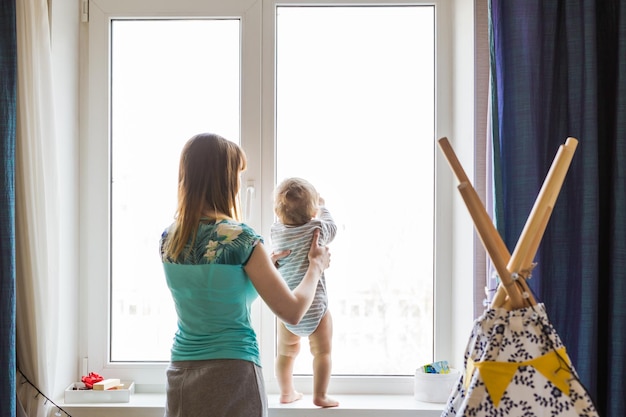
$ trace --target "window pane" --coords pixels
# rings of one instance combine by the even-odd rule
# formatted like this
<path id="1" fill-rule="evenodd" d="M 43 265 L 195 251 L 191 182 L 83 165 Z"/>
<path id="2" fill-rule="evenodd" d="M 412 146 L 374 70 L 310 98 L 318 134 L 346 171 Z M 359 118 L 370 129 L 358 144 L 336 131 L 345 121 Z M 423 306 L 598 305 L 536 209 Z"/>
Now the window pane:
<path id="1" fill-rule="evenodd" d="M 158 240 L 164 228 L 173 221 L 176 205 L 178 157 L 185 141 L 198 132 L 213 132 L 234 140 L 239 139 L 240 77 L 240 22 L 236 19 L 217 20 L 116 20 L 112 22 L 111 91 L 112 108 L 111 171 L 111 255 L 112 289 L 111 312 L 111 361 L 168 361 L 172 338 L 176 327 L 176 317 L 171 297 L 167 289 L 158 252 Z"/>
<path id="2" fill-rule="evenodd" d="M 434 6 L 370 7 L 279 7 L 277 11 L 277 182 L 288 176 L 301 176 L 311 181 L 324 198 L 338 225 L 338 234 L 331 246 L 333 263 L 326 273 L 330 308 L 334 323 L 333 352 L 333 375 L 411 375 L 416 367 L 433 360 L 433 236 L 434 136 Z M 311 374 L 311 356 L 304 342 L 294 373 Z"/>

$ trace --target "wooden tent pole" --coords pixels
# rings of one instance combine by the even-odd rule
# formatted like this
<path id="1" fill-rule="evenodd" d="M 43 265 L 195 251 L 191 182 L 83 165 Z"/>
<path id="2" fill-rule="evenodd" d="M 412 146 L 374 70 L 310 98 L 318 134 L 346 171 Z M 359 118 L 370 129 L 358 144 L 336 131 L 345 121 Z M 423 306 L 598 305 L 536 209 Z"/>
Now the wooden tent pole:
<path id="1" fill-rule="evenodd" d="M 523 296 L 515 286 L 515 283 L 506 267 L 507 259 L 501 255 L 499 249 L 501 238 L 474 188 L 468 182 L 463 182 L 458 187 L 474 223 L 475 228 L 482 242 L 484 247 L 491 259 L 501 279 L 502 284 L 511 301 L 511 307 L 514 309 L 522 308 L 524 304 Z"/>
<path id="2" fill-rule="evenodd" d="M 461 194 L 473 220 L 475 228 L 490 258 L 504 285 L 503 289 L 505 297 L 508 294 L 511 301 L 511 308 L 519 308 L 523 307 L 523 298 L 518 288 L 516 288 L 510 274 L 505 266 L 511 256 L 508 249 L 495 228 L 478 195 L 472 185 L 447 138 L 443 137 L 438 141 L 440 148 L 444 154 L 453 172 L 460 183 L 458 187 Z M 523 287 L 524 291 L 527 291 L 527 287 Z"/>
<path id="3" fill-rule="evenodd" d="M 438 143 L 452 170 L 460 184 L 466 183 L 471 186 L 471 182 L 466 174 L 453 149 L 450 143 L 446 137 L 439 139 Z M 499 256 L 507 262 L 510 258 L 510 253 L 503 240 L 498 235 L 499 239 L 496 239 L 495 245 Z"/>

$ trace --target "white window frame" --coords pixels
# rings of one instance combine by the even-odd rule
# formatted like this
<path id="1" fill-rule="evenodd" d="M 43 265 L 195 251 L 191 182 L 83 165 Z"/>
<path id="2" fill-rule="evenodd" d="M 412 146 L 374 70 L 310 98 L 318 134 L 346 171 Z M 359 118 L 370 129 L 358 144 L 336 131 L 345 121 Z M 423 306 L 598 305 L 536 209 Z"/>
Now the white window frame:
<path id="1" fill-rule="evenodd" d="M 241 86 L 241 142 L 248 154 L 261 154 L 261 158 L 250 158 L 243 180 L 244 187 L 254 186 L 256 198 L 250 201 L 248 224 L 268 237 L 273 215 L 271 204 L 262 204 L 260 196 L 269 200 L 274 186 L 275 78 L 275 60 L 261 57 L 274 57 L 275 9 L 278 5 L 332 5 L 338 2 L 315 0 L 178 0 L 174 2 L 147 0 L 89 0 L 88 40 L 83 46 L 86 68 L 81 101 L 87 105 L 80 118 L 85 127 L 80 152 L 80 236 L 81 316 L 79 320 L 79 350 L 82 362 L 81 375 L 94 371 L 103 375 L 134 381 L 146 391 L 163 392 L 166 363 L 136 362 L 130 363 L 110 362 L 108 332 L 110 321 L 109 305 L 110 291 L 110 160 L 110 35 L 111 21 L 115 19 L 221 17 L 241 18 L 242 59 Z M 452 194 L 449 189 L 449 168 L 437 162 L 435 194 L 436 201 L 434 278 L 435 306 L 435 360 L 453 357 L 451 301 L 452 246 Z M 452 47 L 450 2 L 445 0 L 424 1 L 394 0 L 343 0 L 340 5 L 434 5 L 436 20 L 436 90 L 435 137 L 449 136 L 451 131 L 452 87 Z M 369 377 L 333 377 L 331 384 L 333 393 L 384 394 L 412 393 L 413 381 L 410 377 Z M 261 353 L 268 393 L 278 392 L 273 370 L 274 337 L 265 337 L 274 330 L 275 317 L 263 303 L 256 303 L 255 326 L 258 330 Z M 296 387 L 305 392 L 312 386 L 310 377 L 296 377 Z"/>

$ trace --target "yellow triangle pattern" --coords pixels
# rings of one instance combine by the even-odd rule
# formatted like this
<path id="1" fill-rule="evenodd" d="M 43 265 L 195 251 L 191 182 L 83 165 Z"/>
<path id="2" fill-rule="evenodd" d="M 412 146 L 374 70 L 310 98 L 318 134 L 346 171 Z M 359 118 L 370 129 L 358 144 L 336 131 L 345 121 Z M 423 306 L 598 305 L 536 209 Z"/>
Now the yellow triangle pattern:
<path id="1" fill-rule="evenodd" d="M 502 396 L 506 390 L 518 368 L 522 366 L 532 366 L 549 380 L 554 385 L 568 397 L 570 393 L 569 381 L 572 377 L 569 359 L 566 354 L 565 346 L 560 348 L 532 360 L 521 362 L 503 362 L 489 361 L 475 362 L 470 358 L 468 358 L 465 372 L 464 385 L 467 391 L 474 370 L 478 369 L 480 373 L 495 407 L 497 407 Z M 560 358 L 564 358 L 567 362 L 567 367 L 564 368 Z"/>

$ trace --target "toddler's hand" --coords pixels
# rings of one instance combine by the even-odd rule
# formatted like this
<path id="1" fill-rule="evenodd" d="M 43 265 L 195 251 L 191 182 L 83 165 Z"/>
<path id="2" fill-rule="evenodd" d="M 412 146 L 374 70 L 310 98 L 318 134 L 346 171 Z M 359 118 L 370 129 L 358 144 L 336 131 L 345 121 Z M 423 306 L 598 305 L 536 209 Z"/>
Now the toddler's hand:
<path id="1" fill-rule="evenodd" d="M 270 255 L 271 260 L 275 267 L 278 267 L 278 262 L 279 260 L 284 258 L 290 254 L 292 250 L 285 250 L 277 252 L 272 252 Z"/>

